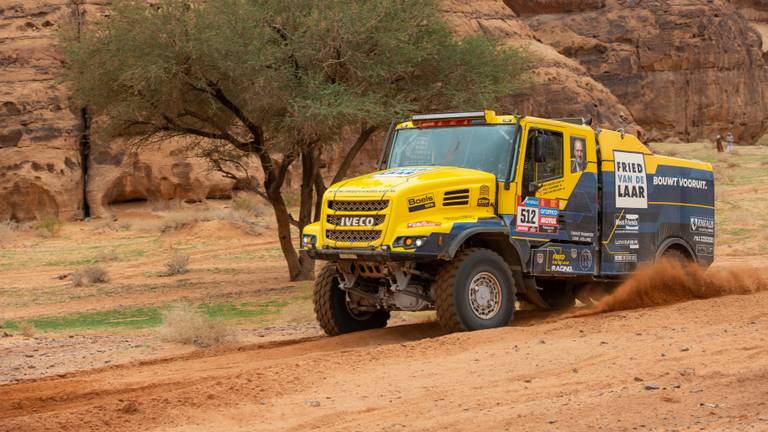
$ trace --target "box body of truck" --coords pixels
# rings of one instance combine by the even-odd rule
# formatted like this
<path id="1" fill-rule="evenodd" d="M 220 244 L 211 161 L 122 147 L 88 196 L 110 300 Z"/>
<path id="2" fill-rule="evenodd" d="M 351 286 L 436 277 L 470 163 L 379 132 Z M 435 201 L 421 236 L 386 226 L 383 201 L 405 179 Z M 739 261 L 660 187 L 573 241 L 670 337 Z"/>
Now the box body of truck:
<path id="1" fill-rule="evenodd" d="M 441 322 L 452 330 L 468 330 L 497 326 L 507 320 L 487 311 L 506 312 L 509 303 L 519 299 L 538 306 L 568 306 L 586 286 L 616 283 L 639 266 L 672 254 L 707 267 L 714 259 L 714 183 L 711 164 L 654 154 L 634 136 L 621 131 L 595 130 L 579 121 L 565 121 L 516 116 L 501 116 L 487 112 L 418 116 L 397 126 L 389 135 L 379 171 L 335 184 L 324 195 L 320 221 L 303 229 L 301 250 L 314 258 L 331 262 L 318 279 L 326 292 L 336 290 L 350 312 L 355 310 L 379 316 L 379 325 L 387 311 L 438 309 L 438 317 L 451 315 Z"/>

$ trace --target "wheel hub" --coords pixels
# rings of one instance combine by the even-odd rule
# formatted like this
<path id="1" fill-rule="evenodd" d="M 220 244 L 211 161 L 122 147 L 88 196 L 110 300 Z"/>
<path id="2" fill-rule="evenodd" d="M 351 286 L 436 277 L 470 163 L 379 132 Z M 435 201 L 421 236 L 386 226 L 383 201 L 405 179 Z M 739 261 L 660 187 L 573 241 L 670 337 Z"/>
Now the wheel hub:
<path id="1" fill-rule="evenodd" d="M 470 283 L 468 293 L 468 297 L 471 309 L 476 316 L 482 319 L 491 319 L 498 313 L 501 308 L 502 299 L 501 298 L 501 285 L 494 275 L 488 272 L 481 272 L 474 276 Z"/>

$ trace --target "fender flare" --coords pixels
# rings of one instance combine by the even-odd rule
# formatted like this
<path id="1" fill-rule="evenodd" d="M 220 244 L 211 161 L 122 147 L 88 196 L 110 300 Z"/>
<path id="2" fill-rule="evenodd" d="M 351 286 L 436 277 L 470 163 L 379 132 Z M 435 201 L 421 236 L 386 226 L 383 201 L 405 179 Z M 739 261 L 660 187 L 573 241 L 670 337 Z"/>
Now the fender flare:
<path id="1" fill-rule="evenodd" d="M 509 239 L 509 229 L 505 226 L 500 226 L 498 227 L 476 227 L 470 228 L 462 232 L 452 239 L 447 247 L 441 256 L 441 258 L 448 260 L 453 258 L 460 247 L 471 237 L 478 234 L 503 234 Z M 518 247 L 514 243 L 510 242 L 517 251 Z"/>
<path id="2" fill-rule="evenodd" d="M 684 239 L 677 237 L 669 237 L 662 242 L 657 249 L 655 259 L 656 260 L 660 259 L 663 254 L 670 246 L 677 245 L 683 246 L 694 262 L 698 262 L 698 258 L 688 243 Z"/>

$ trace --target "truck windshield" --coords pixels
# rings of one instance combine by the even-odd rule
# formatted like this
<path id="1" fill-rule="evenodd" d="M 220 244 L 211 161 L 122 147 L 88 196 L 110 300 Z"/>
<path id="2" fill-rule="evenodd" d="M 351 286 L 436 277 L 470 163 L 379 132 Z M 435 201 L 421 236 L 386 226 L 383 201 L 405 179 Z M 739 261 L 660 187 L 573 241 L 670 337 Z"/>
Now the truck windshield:
<path id="1" fill-rule="evenodd" d="M 401 129 L 396 134 L 390 154 L 388 168 L 395 168 L 413 166 L 451 166 L 469 168 L 492 173 L 499 179 L 505 176 L 515 133 L 516 125 L 499 125 L 479 126 L 458 126 L 415 129 Z"/>

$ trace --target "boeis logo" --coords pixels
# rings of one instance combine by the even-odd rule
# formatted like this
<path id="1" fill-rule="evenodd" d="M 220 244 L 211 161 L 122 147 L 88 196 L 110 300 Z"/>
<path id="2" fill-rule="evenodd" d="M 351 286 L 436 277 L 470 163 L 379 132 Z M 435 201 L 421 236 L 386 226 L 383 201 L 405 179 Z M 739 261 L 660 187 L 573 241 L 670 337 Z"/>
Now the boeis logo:
<path id="1" fill-rule="evenodd" d="M 413 212 L 427 209 L 435 207 L 435 201 L 434 194 L 430 193 L 411 197 L 408 198 L 408 208 L 409 212 Z"/>

